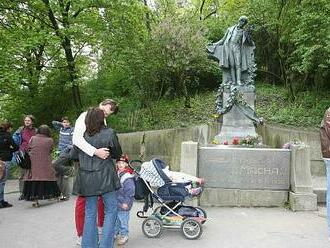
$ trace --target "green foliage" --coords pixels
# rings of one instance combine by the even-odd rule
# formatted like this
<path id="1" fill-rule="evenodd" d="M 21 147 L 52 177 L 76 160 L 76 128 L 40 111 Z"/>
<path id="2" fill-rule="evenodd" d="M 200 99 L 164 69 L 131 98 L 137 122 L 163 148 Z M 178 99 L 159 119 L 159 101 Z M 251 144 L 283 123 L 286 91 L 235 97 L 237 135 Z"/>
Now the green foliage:
<path id="1" fill-rule="evenodd" d="M 178 98 L 174 100 L 162 100 L 147 108 L 140 109 L 134 108 L 134 103 L 124 99 L 120 103 L 120 111 L 117 116 L 112 116 L 109 121 L 112 127 L 121 132 L 127 132 L 147 130 L 186 127 L 202 124 L 210 124 L 215 122 L 215 92 L 208 91 L 191 97 L 191 108 L 186 108 L 183 106 L 184 98 Z M 313 128 L 318 127 L 325 111 L 330 105 L 329 92 L 323 92 L 315 93 L 306 91 L 299 94 L 295 102 L 291 101 L 284 86 L 276 86 L 263 83 L 258 83 L 256 87 L 256 109 L 259 116 L 264 118 L 266 123 L 275 123 L 292 126 L 307 128 Z"/>
<path id="2" fill-rule="evenodd" d="M 257 90 L 265 93 L 257 94 L 259 106 L 256 110 L 268 120 L 292 125 L 313 126 L 317 124 L 317 118 L 330 102 L 322 94 L 329 88 L 330 36 L 329 21 L 330 3 L 326 0 L 315 1 L 311 0 L 193 0 L 191 4 L 181 8 L 175 0 L 167 1 L 163 0 L 155 1 L 155 8 L 147 8 L 145 1 L 123 0 L 102 1 L 80 0 L 48 1 L 33 0 L 29 1 L 18 1 L 2 0 L 0 4 L 0 109 L 0 119 L 9 119 L 19 126 L 22 114 L 35 114 L 39 124 L 68 115 L 73 119 L 79 114 L 81 101 L 84 108 L 98 103 L 105 98 L 113 98 L 120 101 L 120 106 L 124 111 L 110 121 L 117 129 L 125 131 L 184 126 L 209 121 L 209 117 L 213 112 L 214 95 L 200 94 L 206 91 L 215 91 L 221 80 L 221 71 L 216 63 L 207 58 L 205 47 L 208 43 L 219 40 L 229 26 L 235 25 L 240 15 L 248 15 L 250 24 L 254 25 L 253 38 L 256 44 L 256 59 L 258 66 L 258 79 L 276 85 L 284 85 L 286 88 L 271 88 L 264 86 Z M 198 105 L 209 106 L 204 118 L 200 109 Z M 55 20 L 50 19 L 50 10 L 55 14 Z M 202 95 L 203 100 L 196 100 L 195 95 Z"/>
<path id="3" fill-rule="evenodd" d="M 311 75 L 315 87 L 319 88 L 329 81 L 323 79 L 329 79 L 330 53 L 330 27 L 329 29 L 330 18 L 329 14 L 330 10 L 330 2 L 325 0 L 316 1 L 308 0 L 302 2 L 301 6 L 297 11 L 298 18 L 296 27 L 294 27 L 293 40 L 296 48 L 290 57 L 292 61 L 293 69 L 303 75 Z M 305 76 L 305 80 L 309 78 Z"/>
<path id="4" fill-rule="evenodd" d="M 257 101 L 256 108 L 258 115 L 263 117 L 266 121 L 299 127 L 318 127 L 326 109 L 330 106 L 330 101 L 328 97 L 329 93 L 328 91 L 316 92 L 304 91 L 297 94 L 296 100 L 292 102 L 289 97 L 285 88 L 281 86 L 271 86 L 267 84 L 258 84 L 256 88 Z"/>
<path id="5" fill-rule="evenodd" d="M 189 108 L 184 107 L 184 98 L 177 98 L 173 100 L 161 100 L 149 107 L 134 110 L 134 103 L 123 100 L 120 104 L 120 112 L 115 116 L 111 116 L 109 122 L 113 128 L 120 132 L 126 132 L 161 129 L 185 127 L 201 124 L 211 124 L 214 120 L 213 114 L 214 112 L 214 103 L 215 93 L 208 92 L 196 95 L 191 98 L 191 107 Z"/>

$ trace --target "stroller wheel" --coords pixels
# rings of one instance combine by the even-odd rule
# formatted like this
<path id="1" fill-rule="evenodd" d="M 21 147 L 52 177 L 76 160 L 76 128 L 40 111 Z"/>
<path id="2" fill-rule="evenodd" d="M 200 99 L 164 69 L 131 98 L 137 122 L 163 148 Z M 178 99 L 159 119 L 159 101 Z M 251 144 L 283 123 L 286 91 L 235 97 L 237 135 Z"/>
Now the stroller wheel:
<path id="1" fill-rule="evenodd" d="M 198 212 L 198 217 L 201 217 L 206 219 L 202 221 L 201 220 L 201 224 L 204 224 L 206 222 L 207 216 L 206 211 L 204 209 L 197 207 L 195 207 Z"/>
<path id="2" fill-rule="evenodd" d="M 186 239 L 194 240 L 192 239 L 197 239 L 202 235 L 203 229 L 202 231 L 202 226 L 199 222 L 192 218 L 186 218 L 181 225 L 181 230 Z"/>
<path id="3" fill-rule="evenodd" d="M 162 223 L 158 218 L 154 217 L 148 217 L 148 218 L 144 220 L 142 226 L 142 230 L 145 236 L 146 236 L 149 238 L 157 238 L 161 235 L 163 230 Z"/>

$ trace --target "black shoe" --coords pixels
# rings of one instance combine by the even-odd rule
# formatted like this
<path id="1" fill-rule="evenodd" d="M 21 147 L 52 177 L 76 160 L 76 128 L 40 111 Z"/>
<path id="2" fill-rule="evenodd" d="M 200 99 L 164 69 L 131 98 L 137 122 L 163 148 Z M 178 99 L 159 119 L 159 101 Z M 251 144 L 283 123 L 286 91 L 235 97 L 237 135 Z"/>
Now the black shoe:
<path id="1" fill-rule="evenodd" d="M 24 200 L 24 196 L 22 195 L 21 194 L 18 200 L 20 200 L 18 201 Z"/>
<path id="2" fill-rule="evenodd" d="M 1 208 L 6 208 L 14 206 L 13 205 L 5 201 L 3 201 L 0 203 L 1 205 L 0 209 Z"/>

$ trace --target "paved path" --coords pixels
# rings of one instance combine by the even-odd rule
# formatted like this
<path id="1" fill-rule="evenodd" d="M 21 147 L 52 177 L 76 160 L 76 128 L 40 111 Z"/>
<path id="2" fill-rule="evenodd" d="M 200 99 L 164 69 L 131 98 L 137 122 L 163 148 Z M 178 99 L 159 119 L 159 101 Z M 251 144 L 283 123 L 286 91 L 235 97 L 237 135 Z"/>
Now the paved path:
<path id="1" fill-rule="evenodd" d="M 131 233 L 129 243 L 123 247 L 146 248 L 150 247 L 165 248 L 241 248 L 323 248 L 330 247 L 330 242 L 327 237 L 325 215 L 318 212 L 295 212 L 282 208 L 205 208 L 210 218 L 204 225 L 204 233 L 200 239 L 191 241 L 184 239 L 179 230 L 165 230 L 159 239 L 148 239 L 142 234 L 141 225 L 143 220 L 136 217 L 134 213 L 142 207 L 142 203 L 136 203 L 132 211 L 130 226 Z M 69 248 L 75 247 L 74 211 L 74 196 L 67 202 L 42 201 L 39 209 L 32 208 L 30 202 L 18 201 L 18 193 L 14 193 L 16 189 L 16 183 L 12 181 L 8 185 L 7 191 L 13 192 L 5 195 L 6 199 L 14 205 L 14 207 L 0 210 L 0 248 Z"/>

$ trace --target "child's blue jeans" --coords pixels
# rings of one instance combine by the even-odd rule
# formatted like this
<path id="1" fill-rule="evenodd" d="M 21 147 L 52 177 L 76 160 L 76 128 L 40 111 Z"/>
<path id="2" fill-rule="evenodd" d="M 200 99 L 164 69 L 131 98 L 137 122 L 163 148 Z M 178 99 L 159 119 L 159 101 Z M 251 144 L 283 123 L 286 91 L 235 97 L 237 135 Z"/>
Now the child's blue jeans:
<path id="1" fill-rule="evenodd" d="M 129 219 L 130 211 L 126 211 L 118 210 L 117 216 L 116 227 L 116 232 L 115 230 L 116 235 L 124 236 L 128 236 L 129 232 Z"/>

